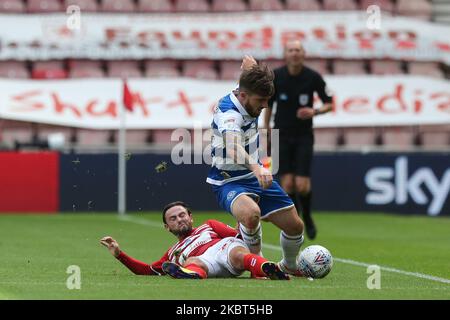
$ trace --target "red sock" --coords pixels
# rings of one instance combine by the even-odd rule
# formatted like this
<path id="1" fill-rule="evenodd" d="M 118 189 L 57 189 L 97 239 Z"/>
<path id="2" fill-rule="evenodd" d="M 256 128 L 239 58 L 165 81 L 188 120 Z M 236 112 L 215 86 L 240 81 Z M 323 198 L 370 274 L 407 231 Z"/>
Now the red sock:
<path id="1" fill-rule="evenodd" d="M 200 267 L 195 264 L 190 264 L 183 267 L 185 268 L 195 272 L 199 274 L 202 279 L 208 278 L 207 277 L 207 275 L 205 271 Z"/>
<path id="2" fill-rule="evenodd" d="M 248 254 L 244 256 L 244 266 L 245 270 L 250 271 L 254 276 L 261 277 L 265 277 L 266 275 L 261 269 L 261 265 L 265 262 L 269 261 L 268 260 L 258 255 L 254 254 Z"/>

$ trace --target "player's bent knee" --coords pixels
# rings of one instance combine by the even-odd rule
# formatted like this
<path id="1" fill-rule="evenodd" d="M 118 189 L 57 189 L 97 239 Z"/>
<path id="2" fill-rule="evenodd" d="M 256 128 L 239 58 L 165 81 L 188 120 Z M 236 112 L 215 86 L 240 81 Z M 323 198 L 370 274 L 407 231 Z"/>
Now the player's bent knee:
<path id="1" fill-rule="evenodd" d="M 231 251 L 229 255 L 230 262 L 233 267 L 238 270 L 244 270 L 244 259 L 245 255 L 249 254 L 250 252 L 247 248 L 243 247 L 236 247 L 231 250 Z"/>
<path id="2" fill-rule="evenodd" d="M 304 226 L 303 222 L 300 218 L 296 217 L 298 218 L 292 220 L 290 224 L 283 230 L 287 235 L 293 236 L 302 234 L 304 230 Z"/>
<path id="3" fill-rule="evenodd" d="M 261 212 L 259 207 L 256 203 L 251 205 L 246 208 L 241 216 L 240 222 L 247 228 L 250 229 L 255 229 L 259 225 Z"/>

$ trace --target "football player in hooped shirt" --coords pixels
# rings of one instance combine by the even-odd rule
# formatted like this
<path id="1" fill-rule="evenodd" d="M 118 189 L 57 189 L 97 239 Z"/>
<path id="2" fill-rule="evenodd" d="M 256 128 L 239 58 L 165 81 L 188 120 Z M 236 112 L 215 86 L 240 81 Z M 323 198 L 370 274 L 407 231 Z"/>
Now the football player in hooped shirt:
<path id="1" fill-rule="evenodd" d="M 264 108 L 268 108 L 268 103 L 274 92 L 273 73 L 267 66 L 257 64 L 251 56 L 245 56 L 241 68 L 243 70 L 239 80 L 239 88 L 221 98 L 215 110 L 211 127 L 213 131 L 212 146 L 212 165 L 206 181 L 211 184 L 220 206 L 225 210 L 233 215 L 239 223 L 239 229 L 244 241 L 249 247 L 252 253 L 261 255 L 261 246 L 262 232 L 260 220 L 269 221 L 281 229 L 280 240 L 283 256 L 278 265 L 283 272 L 300 276 L 297 264 L 297 257 L 304 239 L 303 234 L 303 224 L 292 201 L 286 193 L 273 178 L 271 171 L 264 168 L 259 160 L 259 145 L 258 118 Z"/>
<path id="2" fill-rule="evenodd" d="M 168 204 L 163 211 L 164 227 L 178 238 L 178 242 L 169 249 L 158 261 L 148 264 L 137 260 L 127 255 L 121 250 L 116 240 L 109 236 L 102 238 L 99 242 L 109 249 L 110 253 L 134 273 L 140 275 L 162 275 L 167 274 L 175 278 L 188 279 L 195 279 L 236 277 L 240 275 L 246 270 L 251 272 L 254 277 L 259 278 L 267 277 L 274 280 L 289 280 L 289 276 L 281 271 L 276 264 L 250 252 L 248 248 L 240 238 L 237 230 L 216 220 L 208 220 L 197 228 L 193 228 L 193 220 L 191 211 L 185 203 L 179 201 Z"/>

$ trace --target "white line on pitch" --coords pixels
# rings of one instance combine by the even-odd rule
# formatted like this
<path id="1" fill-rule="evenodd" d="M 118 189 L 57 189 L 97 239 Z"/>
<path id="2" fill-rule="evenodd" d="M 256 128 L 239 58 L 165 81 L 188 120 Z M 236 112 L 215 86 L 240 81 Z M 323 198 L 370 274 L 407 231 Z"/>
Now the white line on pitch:
<path id="1" fill-rule="evenodd" d="M 433 276 L 414 272 L 410 272 L 398 269 L 383 266 L 379 266 L 381 270 L 394 273 L 398 273 L 404 275 L 425 279 L 442 283 L 450 284 L 450 280 L 448 279 Z M 158 223 L 144 219 L 129 216 L 125 215 L 117 218 L 121 220 L 139 224 L 144 225 L 155 227 L 161 227 L 161 223 Z M 335 261 L 356 266 L 367 267 L 374 264 L 369 264 L 352 260 L 333 257 Z M 275 245 L 263 243 L 263 247 L 272 250 L 281 251 L 281 247 Z"/>

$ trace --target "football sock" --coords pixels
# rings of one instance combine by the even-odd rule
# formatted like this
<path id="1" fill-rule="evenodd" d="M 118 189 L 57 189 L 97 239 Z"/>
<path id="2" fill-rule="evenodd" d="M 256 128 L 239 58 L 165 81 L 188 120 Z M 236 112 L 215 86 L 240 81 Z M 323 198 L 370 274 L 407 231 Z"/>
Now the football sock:
<path id="1" fill-rule="evenodd" d="M 206 274 L 205 270 L 204 270 L 200 267 L 195 264 L 190 264 L 183 267 L 184 268 L 193 271 L 200 275 L 201 278 L 203 279 L 207 278 L 207 274 Z"/>
<path id="2" fill-rule="evenodd" d="M 250 249 L 251 253 L 258 254 L 261 252 L 262 234 L 262 230 L 261 225 L 259 222 L 258 225 L 255 229 L 248 229 L 240 223 L 239 226 L 240 232 L 244 241 Z"/>
<path id="3" fill-rule="evenodd" d="M 282 248 L 283 256 L 282 262 L 288 269 L 296 270 L 297 266 L 297 257 L 299 253 L 301 245 L 303 244 L 304 240 L 303 234 L 292 236 L 286 235 L 283 230 L 280 233 L 280 243 Z"/>
<path id="4" fill-rule="evenodd" d="M 251 272 L 254 276 L 259 277 L 264 277 L 267 275 L 262 271 L 261 267 L 263 263 L 268 261 L 268 260 L 258 255 L 249 253 L 251 254 L 244 255 L 244 269 Z"/>

